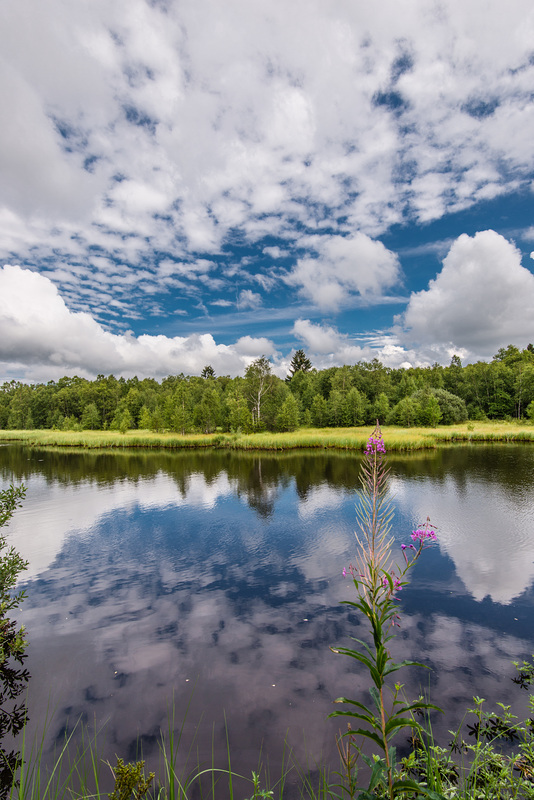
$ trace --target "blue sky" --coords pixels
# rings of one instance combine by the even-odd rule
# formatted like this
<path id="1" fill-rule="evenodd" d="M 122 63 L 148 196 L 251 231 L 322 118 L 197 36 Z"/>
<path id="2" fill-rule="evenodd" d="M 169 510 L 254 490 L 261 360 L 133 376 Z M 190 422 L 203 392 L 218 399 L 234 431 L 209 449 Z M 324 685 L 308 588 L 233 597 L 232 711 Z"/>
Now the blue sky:
<path id="1" fill-rule="evenodd" d="M 216 0 L 4 0 L 0 9 L 0 265 L 0 377 L 41 381 L 62 376 L 198 374 L 208 362 L 218 374 L 241 375 L 254 357 L 269 355 L 276 373 L 284 377 L 294 351 L 302 347 L 318 368 L 377 357 L 390 366 L 448 363 L 455 352 L 466 362 L 490 357 L 509 342 L 524 347 L 534 339 L 534 13 L 529 0 L 500 3 L 421 0 L 367 4 L 346 1 Z"/>

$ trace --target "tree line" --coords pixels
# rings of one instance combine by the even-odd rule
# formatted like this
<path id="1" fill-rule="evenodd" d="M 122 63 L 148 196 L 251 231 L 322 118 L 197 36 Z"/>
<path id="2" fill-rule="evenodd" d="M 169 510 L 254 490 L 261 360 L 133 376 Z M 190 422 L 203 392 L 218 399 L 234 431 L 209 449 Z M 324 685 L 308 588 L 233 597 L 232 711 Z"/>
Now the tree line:
<path id="1" fill-rule="evenodd" d="M 394 369 L 385 366 L 377 359 L 317 371 L 302 349 L 295 352 L 286 380 L 273 375 L 271 362 L 264 356 L 253 361 L 241 377 L 217 376 L 209 364 L 199 376 L 168 376 L 160 382 L 154 379 L 122 378 L 100 375 L 93 381 L 75 376 L 44 383 L 28 384 L 13 380 L 0 386 L 0 429 L 119 430 L 144 429 L 182 433 L 223 431 L 248 432 L 267 430 L 291 431 L 303 426 L 338 427 L 371 424 L 378 418 L 382 423 L 406 426 L 432 426 L 484 419 L 534 419 L 534 346 L 530 343 L 523 351 L 512 345 L 500 349 L 490 362 L 481 361 L 463 366 L 459 357 L 453 355 L 450 365 Z"/>

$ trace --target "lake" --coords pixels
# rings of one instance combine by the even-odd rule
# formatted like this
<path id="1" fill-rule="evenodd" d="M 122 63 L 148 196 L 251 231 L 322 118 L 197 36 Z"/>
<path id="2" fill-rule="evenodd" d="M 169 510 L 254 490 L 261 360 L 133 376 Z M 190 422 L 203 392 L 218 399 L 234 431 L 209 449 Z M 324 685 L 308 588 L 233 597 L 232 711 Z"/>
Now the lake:
<path id="1" fill-rule="evenodd" d="M 358 617 L 339 602 L 353 596 L 342 571 L 355 555 L 355 503 L 360 457 L 349 453 L 303 452 L 276 455 L 219 451 L 74 451 L 0 446 L 0 485 L 26 483 L 27 499 L 8 527 L 8 538 L 31 563 L 22 583 L 28 594 L 18 618 L 29 631 L 29 736 L 46 725 L 44 751 L 49 754 L 79 719 L 100 733 L 102 758 L 135 759 L 141 749 L 150 766 L 158 761 L 160 731 L 183 726 L 182 758 L 191 747 L 200 758 L 225 762 L 225 719 L 235 768 L 248 776 L 262 755 L 277 771 L 285 739 L 300 762 L 337 764 L 334 738 L 341 722 L 325 719 L 337 695 L 365 698 L 369 681 L 352 660 L 332 653 L 329 646 L 350 645 L 349 637 L 362 635 Z M 395 657 L 421 660 L 432 669 L 399 672 L 409 694 L 418 694 L 420 682 L 447 714 L 435 724 L 440 735 L 459 722 L 474 694 L 526 710 L 526 694 L 510 681 L 515 674 L 511 662 L 534 654 L 534 446 L 497 444 L 453 447 L 389 457 L 395 509 L 393 532 L 398 547 L 428 515 L 437 527 L 439 544 L 424 553 L 401 597 L 402 623 L 393 647 Z"/>

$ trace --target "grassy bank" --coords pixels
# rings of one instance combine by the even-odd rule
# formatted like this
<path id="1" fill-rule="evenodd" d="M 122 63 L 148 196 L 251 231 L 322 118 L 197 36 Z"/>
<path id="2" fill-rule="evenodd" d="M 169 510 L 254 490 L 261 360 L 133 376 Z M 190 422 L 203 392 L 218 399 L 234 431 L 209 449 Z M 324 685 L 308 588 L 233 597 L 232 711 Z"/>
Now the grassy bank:
<path id="1" fill-rule="evenodd" d="M 371 427 L 329 428 L 320 429 L 308 428 L 288 433 L 277 433 L 233 434 L 229 433 L 197 434 L 156 433 L 151 431 L 133 430 L 124 433 L 109 431 L 0 430 L 0 442 L 18 442 L 35 446 L 50 446 L 96 448 L 109 448 L 126 447 L 184 449 L 191 448 L 221 448 L 251 450 L 289 450 L 302 448 L 362 450 L 371 432 Z M 387 425 L 382 429 L 390 451 L 425 449 L 456 442 L 534 442 L 534 426 L 517 422 L 494 421 L 465 423 L 437 428 L 401 428 Z"/>

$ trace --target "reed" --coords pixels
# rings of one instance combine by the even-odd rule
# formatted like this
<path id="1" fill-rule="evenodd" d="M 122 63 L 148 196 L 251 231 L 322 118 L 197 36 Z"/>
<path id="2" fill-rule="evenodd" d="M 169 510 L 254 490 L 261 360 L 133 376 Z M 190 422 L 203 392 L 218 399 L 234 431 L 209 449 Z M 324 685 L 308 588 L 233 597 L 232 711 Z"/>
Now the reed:
<path id="1" fill-rule="evenodd" d="M 221 767 L 216 764 L 214 749 L 207 763 L 200 763 L 195 756 L 196 732 L 190 740 L 184 734 L 186 719 L 177 727 L 173 709 L 169 715 L 167 732 L 160 731 L 159 758 L 153 772 L 148 773 L 141 750 L 137 761 L 126 763 L 118 756 L 115 765 L 103 759 L 100 753 L 105 730 L 91 733 L 80 721 L 59 746 L 51 762 L 45 757 L 44 742 L 47 725 L 32 745 L 23 739 L 19 769 L 11 786 L 4 786 L 1 796 L 7 800 L 128 800 L 193 800 L 193 798 L 238 800 L 283 800 L 287 798 L 305 798 L 309 800 L 333 800 L 328 769 L 318 765 L 302 764 L 295 760 L 289 747 L 285 746 L 278 775 L 273 775 L 261 752 L 255 769 L 248 775 L 239 774 L 232 767 L 232 752 L 227 731 L 227 747 L 225 760 Z M 74 741 L 77 733 L 79 742 Z"/>
<path id="2" fill-rule="evenodd" d="M 372 426 L 347 428 L 303 428 L 289 433 L 267 432 L 248 434 L 230 433 L 196 434 L 158 433 L 146 430 L 130 430 L 123 434 L 111 431 L 0 430 L 0 442 L 18 442 L 32 446 L 79 447 L 90 449 L 113 448 L 155 448 L 178 449 L 220 448 L 240 450 L 256 450 L 279 451 L 301 449 L 329 449 L 362 451 L 372 431 Z M 494 421 L 490 422 L 473 422 L 435 428 L 383 426 L 382 430 L 387 438 L 389 451 L 409 451 L 433 448 L 443 444 L 489 442 L 534 442 L 534 426 L 519 422 Z"/>

